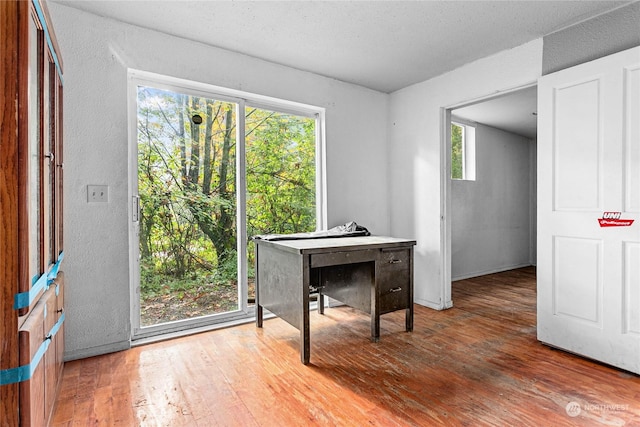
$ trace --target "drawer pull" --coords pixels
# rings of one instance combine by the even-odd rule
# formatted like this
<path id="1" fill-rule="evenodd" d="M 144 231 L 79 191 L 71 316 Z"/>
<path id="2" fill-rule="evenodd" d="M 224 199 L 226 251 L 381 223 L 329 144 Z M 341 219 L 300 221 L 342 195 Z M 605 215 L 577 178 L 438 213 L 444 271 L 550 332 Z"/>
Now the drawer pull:
<path id="1" fill-rule="evenodd" d="M 393 288 L 389 290 L 389 293 L 394 293 L 402 291 L 402 287 L 396 287 L 398 288 Z"/>
<path id="2" fill-rule="evenodd" d="M 403 263 L 402 262 L 402 260 L 398 259 L 392 259 L 388 262 L 391 264 Z"/>

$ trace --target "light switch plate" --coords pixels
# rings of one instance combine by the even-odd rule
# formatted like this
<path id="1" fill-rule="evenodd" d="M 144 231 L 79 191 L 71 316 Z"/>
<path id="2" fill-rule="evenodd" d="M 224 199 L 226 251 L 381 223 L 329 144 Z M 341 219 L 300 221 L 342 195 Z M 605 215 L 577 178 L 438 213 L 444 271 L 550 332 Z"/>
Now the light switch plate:
<path id="1" fill-rule="evenodd" d="M 87 185 L 87 203 L 108 203 L 108 185 Z"/>

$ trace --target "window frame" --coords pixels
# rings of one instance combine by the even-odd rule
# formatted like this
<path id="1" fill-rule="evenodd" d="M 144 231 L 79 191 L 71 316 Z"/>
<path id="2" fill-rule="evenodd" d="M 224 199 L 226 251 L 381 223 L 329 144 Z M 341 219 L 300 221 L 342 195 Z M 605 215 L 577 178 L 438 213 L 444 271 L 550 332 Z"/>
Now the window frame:
<path id="1" fill-rule="evenodd" d="M 476 129 L 476 123 L 462 118 L 451 115 L 450 127 L 454 125 L 462 128 L 462 163 L 461 167 L 462 173 L 462 178 L 455 178 L 452 176 L 453 172 L 453 155 L 451 155 L 450 174 L 450 179 L 456 181 L 476 181 L 476 139 L 475 135 Z M 449 143 L 449 149 L 452 153 L 452 139 L 450 136 Z"/>
<path id="2" fill-rule="evenodd" d="M 223 323 L 251 320 L 255 318 L 255 306 L 248 306 L 248 274 L 247 251 L 248 241 L 246 215 L 246 192 L 245 113 L 247 106 L 316 119 L 316 147 L 315 159 L 316 177 L 316 230 L 326 229 L 327 220 L 326 173 L 325 108 L 246 92 L 130 68 L 128 72 L 128 101 L 129 165 L 129 229 L 131 316 L 131 339 L 140 341 L 155 336 L 211 328 Z M 239 301 L 239 310 L 227 313 L 213 314 L 197 318 L 175 321 L 173 325 L 163 324 L 142 327 L 140 323 L 139 266 L 136 259 L 139 250 L 135 233 L 135 199 L 137 195 L 137 108 L 137 86 L 149 86 L 160 89 L 196 96 L 209 98 L 236 104 L 236 171 L 237 234 Z"/>

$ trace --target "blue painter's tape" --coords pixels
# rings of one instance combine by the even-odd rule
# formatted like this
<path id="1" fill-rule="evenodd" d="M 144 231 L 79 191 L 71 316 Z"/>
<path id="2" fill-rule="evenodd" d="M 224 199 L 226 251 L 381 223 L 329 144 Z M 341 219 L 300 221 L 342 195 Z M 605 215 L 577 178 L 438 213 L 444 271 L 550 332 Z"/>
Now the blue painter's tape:
<path id="1" fill-rule="evenodd" d="M 55 50 L 54 49 L 53 44 L 44 14 L 39 0 L 33 0 L 33 3 L 43 28 L 44 34 L 58 72 L 60 78 L 60 82 L 63 83 L 63 77 L 61 67 Z"/>
<path id="2" fill-rule="evenodd" d="M 0 385 L 4 385 L 26 381 L 30 379 L 35 371 L 44 354 L 47 350 L 51 341 L 50 339 L 45 339 L 32 359 L 31 363 L 18 367 L 19 368 L 8 369 L 0 371 Z"/>
<path id="3" fill-rule="evenodd" d="M 49 272 L 47 276 L 49 284 L 54 281 L 57 277 L 61 263 L 64 258 L 64 252 L 61 252 L 56 263 L 54 265 Z"/>
<path id="4" fill-rule="evenodd" d="M 39 364 L 42 358 L 46 352 L 51 342 L 52 338 L 56 335 L 65 319 L 65 315 L 63 312 L 62 314 L 43 342 L 38 349 L 30 363 L 16 368 L 1 370 L 0 373 L 0 386 L 10 384 L 17 383 L 29 380 L 33 375 Z"/>
<path id="5" fill-rule="evenodd" d="M 64 257 L 64 252 L 61 252 L 57 261 L 47 274 L 43 274 L 32 286 L 29 291 L 21 293 L 15 295 L 14 300 L 14 309 L 19 309 L 27 307 L 31 305 L 36 297 L 41 291 L 49 286 L 55 279 L 59 271 L 60 265 Z"/>
<path id="6" fill-rule="evenodd" d="M 31 305 L 35 298 L 48 284 L 48 274 L 43 274 L 32 286 L 30 290 L 26 292 L 20 293 L 15 295 L 14 300 L 14 309 L 19 309 L 27 307 Z"/>

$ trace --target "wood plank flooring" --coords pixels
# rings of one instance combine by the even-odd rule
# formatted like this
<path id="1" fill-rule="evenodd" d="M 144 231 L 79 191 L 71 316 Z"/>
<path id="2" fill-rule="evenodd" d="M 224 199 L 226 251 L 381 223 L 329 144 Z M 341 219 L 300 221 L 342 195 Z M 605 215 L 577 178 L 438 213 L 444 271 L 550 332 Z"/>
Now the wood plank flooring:
<path id="1" fill-rule="evenodd" d="M 367 315 L 347 307 L 326 309 L 324 316 L 311 313 L 311 365 L 300 364 L 298 331 L 278 318 L 265 321 L 263 330 L 250 324 L 139 347 L 117 353 L 67 363 L 52 426 L 304 426 L 422 426 L 439 425 L 462 426 L 640 426 L 640 377 L 545 346 L 535 340 L 535 269 L 526 268 L 453 283 L 454 309 L 438 312 L 416 305 L 414 333 L 404 333 L 404 311 L 382 316 L 380 343 L 369 342 L 370 322 Z M 572 417 L 566 412 L 568 404 L 578 405 L 579 415 Z"/>

